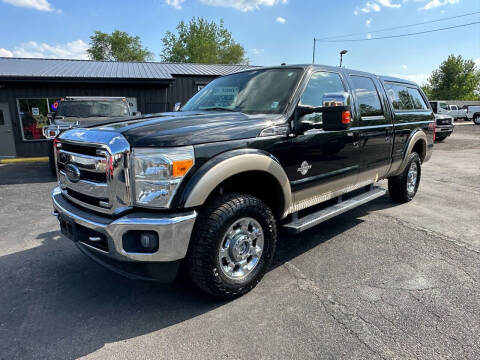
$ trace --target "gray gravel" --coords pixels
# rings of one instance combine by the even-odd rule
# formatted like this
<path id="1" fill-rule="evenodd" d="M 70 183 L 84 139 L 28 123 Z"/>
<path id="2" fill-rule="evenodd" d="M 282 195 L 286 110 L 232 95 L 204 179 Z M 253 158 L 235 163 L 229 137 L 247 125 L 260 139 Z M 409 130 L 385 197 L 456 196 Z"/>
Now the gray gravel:
<path id="1" fill-rule="evenodd" d="M 413 202 L 402 205 L 393 204 L 387 196 L 329 221 L 298 236 L 280 235 L 276 264 L 256 289 L 242 298 L 229 302 L 217 302 L 183 283 L 161 285 L 127 280 L 100 267 L 80 253 L 75 246 L 58 233 L 56 221 L 50 214 L 49 190 L 55 185 L 45 165 L 0 165 L 0 359 L 72 359 L 76 358 L 155 359 L 343 359 L 404 359 L 480 358 L 480 296 L 478 282 L 480 275 L 480 126 L 465 125 L 456 127 L 454 135 L 435 147 L 432 160 L 423 167 L 423 177 L 419 192 Z"/>

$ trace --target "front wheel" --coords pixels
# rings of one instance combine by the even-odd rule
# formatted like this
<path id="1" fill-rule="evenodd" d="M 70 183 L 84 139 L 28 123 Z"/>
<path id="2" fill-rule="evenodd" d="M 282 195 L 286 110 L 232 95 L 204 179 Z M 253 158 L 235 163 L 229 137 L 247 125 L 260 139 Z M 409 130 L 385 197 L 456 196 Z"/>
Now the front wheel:
<path id="1" fill-rule="evenodd" d="M 259 199 L 249 195 L 232 193 L 216 197 L 207 204 L 197 219 L 187 258 L 187 267 L 190 278 L 200 289 L 218 298 L 225 299 L 231 299 L 244 294 L 254 288 L 264 275 L 272 261 L 275 249 L 277 236 L 275 220 L 271 211 L 266 204 Z"/>
<path id="2" fill-rule="evenodd" d="M 437 136 L 435 140 L 437 142 L 441 142 L 446 139 L 446 136 Z"/>
<path id="3" fill-rule="evenodd" d="M 403 172 L 399 175 L 388 178 L 388 188 L 390 196 L 394 201 L 402 203 L 408 202 L 412 200 L 417 192 L 421 176 L 421 161 L 419 156 L 415 151 L 409 155 L 406 167 Z"/>
<path id="4" fill-rule="evenodd" d="M 474 124 L 476 125 L 480 125 L 480 115 L 476 115 L 473 119 Z"/>

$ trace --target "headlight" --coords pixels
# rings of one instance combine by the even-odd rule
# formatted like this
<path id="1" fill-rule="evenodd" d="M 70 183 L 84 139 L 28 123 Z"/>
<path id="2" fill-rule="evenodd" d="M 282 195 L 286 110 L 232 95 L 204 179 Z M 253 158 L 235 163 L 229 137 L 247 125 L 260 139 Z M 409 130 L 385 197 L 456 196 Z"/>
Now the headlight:
<path id="1" fill-rule="evenodd" d="M 187 147 L 167 148 L 160 149 L 156 148 L 134 148 L 133 152 L 135 200 L 137 205 L 152 207 L 167 208 L 181 181 L 194 164 L 194 151 L 192 146 Z"/>

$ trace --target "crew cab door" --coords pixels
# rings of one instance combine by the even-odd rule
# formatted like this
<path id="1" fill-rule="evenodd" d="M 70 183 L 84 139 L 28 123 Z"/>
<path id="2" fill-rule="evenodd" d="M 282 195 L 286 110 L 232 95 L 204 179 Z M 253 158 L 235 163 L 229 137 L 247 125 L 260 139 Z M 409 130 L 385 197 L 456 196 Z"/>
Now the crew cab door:
<path id="1" fill-rule="evenodd" d="M 335 131 L 325 131 L 322 127 L 322 113 L 314 113 L 303 116 L 300 121 L 312 122 L 316 123 L 316 128 L 299 133 L 292 140 L 292 166 L 288 170 L 291 185 L 297 210 L 324 200 L 324 194 L 331 194 L 356 184 L 359 159 L 357 153 L 358 149 L 354 147 L 355 136 L 353 131 L 349 130 Z M 313 72 L 300 99 L 299 105 L 317 107 L 322 106 L 323 96 L 326 93 L 344 92 L 348 89 L 341 73 L 334 72 L 330 71 L 317 71 Z"/>
<path id="2" fill-rule="evenodd" d="M 355 144 L 358 148 L 360 152 L 361 162 L 361 167 L 359 171 L 359 183 L 371 183 L 383 177 L 388 171 L 390 166 L 393 140 L 393 127 L 392 116 L 387 106 L 384 90 L 376 77 L 362 74 L 361 75 L 351 74 L 349 79 L 355 99 L 354 117 L 358 125 L 358 137 Z"/>

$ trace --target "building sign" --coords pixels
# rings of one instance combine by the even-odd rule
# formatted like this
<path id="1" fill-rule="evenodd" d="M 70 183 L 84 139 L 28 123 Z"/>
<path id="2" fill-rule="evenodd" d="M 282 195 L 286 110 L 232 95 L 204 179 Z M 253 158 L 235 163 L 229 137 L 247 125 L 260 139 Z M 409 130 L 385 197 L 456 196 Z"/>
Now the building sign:
<path id="1" fill-rule="evenodd" d="M 40 114 L 39 108 L 35 108 L 35 107 L 31 109 L 32 111 L 32 115 L 35 116 L 39 116 Z"/>

